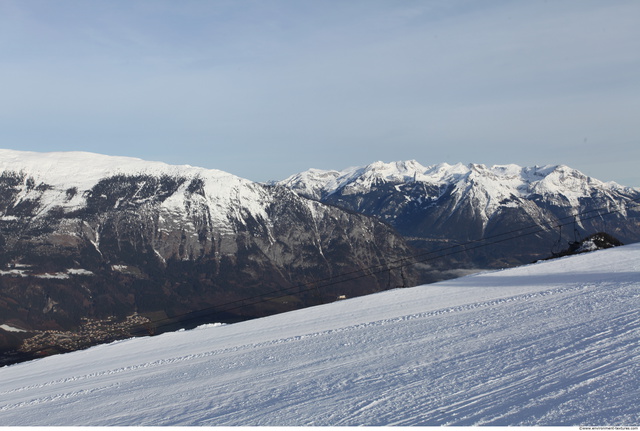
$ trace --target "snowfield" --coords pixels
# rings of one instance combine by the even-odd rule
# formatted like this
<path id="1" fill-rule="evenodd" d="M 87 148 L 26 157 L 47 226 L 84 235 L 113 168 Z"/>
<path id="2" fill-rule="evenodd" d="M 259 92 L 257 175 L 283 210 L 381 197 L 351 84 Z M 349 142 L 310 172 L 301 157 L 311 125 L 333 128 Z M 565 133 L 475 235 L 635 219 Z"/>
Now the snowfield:
<path id="1" fill-rule="evenodd" d="M 198 329 L 112 343 L 77 352 L 0 368 L 0 425 L 508 425 L 640 425 L 640 243 L 502 271 L 485 273 L 430 285 L 390 291 L 232 325 L 210 325 Z"/>

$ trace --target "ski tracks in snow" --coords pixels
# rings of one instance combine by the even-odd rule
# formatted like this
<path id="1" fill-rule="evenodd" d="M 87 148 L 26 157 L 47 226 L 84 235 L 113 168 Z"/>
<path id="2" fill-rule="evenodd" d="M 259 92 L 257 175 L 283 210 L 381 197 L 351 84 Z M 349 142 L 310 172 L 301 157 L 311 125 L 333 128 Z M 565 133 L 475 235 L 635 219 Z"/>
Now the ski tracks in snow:
<path id="1" fill-rule="evenodd" d="M 71 382 L 87 380 L 136 370 L 144 368 L 157 367 L 165 365 L 218 355 L 225 353 L 289 343 L 339 333 L 359 330 L 417 319 L 425 318 L 487 307 L 495 306 L 505 303 L 527 300 L 538 297 L 561 293 L 572 290 L 589 288 L 587 286 L 573 286 L 553 289 L 508 297 L 444 308 L 421 313 L 416 313 L 352 325 L 344 327 L 257 343 L 248 344 L 194 354 L 156 360 L 148 362 L 75 376 L 17 388 L 9 390 L 0 390 L 0 397 L 17 392 L 35 389 L 41 389 L 56 385 L 66 384 Z M 121 340 L 110 344 L 122 343 Z"/>
<path id="2" fill-rule="evenodd" d="M 320 331 L 249 343 L 216 342 L 215 334 L 200 346 L 185 346 L 190 353 L 108 368 L 110 364 L 136 361 L 136 354 L 119 361 L 68 368 L 68 376 L 22 386 L 18 377 L 0 387 L 0 420 L 6 424 L 196 425 L 524 425 L 596 423 L 604 418 L 607 424 L 638 423 L 640 416 L 633 406 L 638 395 L 640 320 L 637 285 L 595 283 L 560 284 L 529 292 L 363 322 L 352 322 Z M 92 408 L 64 415 L 65 403 L 82 401 Z"/>

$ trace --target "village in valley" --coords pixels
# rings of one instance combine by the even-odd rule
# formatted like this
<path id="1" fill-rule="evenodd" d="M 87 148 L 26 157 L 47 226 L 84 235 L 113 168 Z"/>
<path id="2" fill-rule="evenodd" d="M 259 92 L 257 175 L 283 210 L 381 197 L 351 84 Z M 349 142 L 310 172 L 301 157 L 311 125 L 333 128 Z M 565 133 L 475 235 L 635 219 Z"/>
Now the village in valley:
<path id="1" fill-rule="evenodd" d="M 26 339 L 18 350 L 23 353 L 45 355 L 55 352 L 73 351 L 94 345 L 122 339 L 131 336 L 132 329 L 146 328 L 150 323 L 150 319 L 136 314 L 127 317 L 124 321 L 117 321 L 115 316 L 111 316 L 105 319 L 99 320 L 84 318 L 82 324 L 77 331 L 67 331 L 53 330 L 37 331 L 36 335 Z"/>

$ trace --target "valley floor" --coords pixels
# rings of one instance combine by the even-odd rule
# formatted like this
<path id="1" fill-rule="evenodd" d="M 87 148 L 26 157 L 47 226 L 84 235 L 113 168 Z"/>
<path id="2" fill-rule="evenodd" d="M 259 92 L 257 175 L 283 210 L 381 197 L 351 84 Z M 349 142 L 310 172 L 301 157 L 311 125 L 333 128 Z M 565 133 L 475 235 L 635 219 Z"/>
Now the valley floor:
<path id="1" fill-rule="evenodd" d="M 638 244 L 407 289 L 401 289 L 231 325 L 215 325 L 148 338 L 122 341 L 85 350 L 0 368 L 0 425 L 507 425 L 640 425 L 640 244 Z"/>

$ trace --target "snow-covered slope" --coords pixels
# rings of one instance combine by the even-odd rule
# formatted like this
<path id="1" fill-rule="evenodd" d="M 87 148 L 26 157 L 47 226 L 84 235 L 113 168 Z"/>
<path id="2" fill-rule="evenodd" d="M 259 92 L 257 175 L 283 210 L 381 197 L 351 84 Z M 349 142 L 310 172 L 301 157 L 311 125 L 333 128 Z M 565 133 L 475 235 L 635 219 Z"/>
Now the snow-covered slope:
<path id="1" fill-rule="evenodd" d="M 640 365 L 640 243 L 508 270 L 466 277 L 437 284 L 391 291 L 231 325 L 209 327 L 143 339 L 133 339 L 0 369 L 0 423 L 4 425 L 534 425 L 640 425 Z"/>

